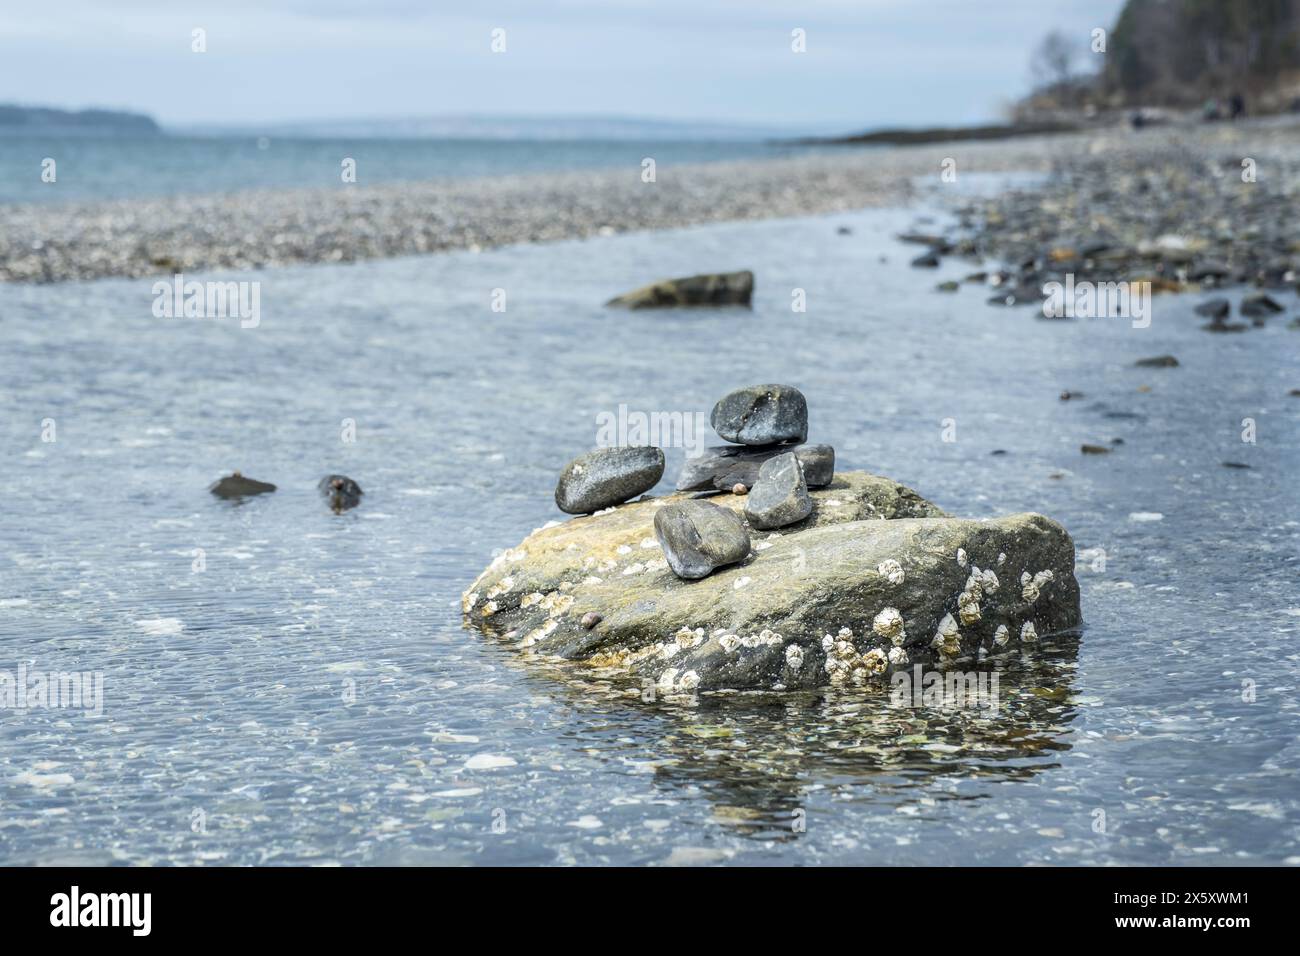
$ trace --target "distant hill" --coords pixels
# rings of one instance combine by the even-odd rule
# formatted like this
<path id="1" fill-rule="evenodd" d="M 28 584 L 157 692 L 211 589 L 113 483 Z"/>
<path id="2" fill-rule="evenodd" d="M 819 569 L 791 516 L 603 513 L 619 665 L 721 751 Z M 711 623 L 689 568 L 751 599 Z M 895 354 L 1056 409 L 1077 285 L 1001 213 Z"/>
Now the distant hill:
<path id="1" fill-rule="evenodd" d="M 90 109 L 75 111 L 44 107 L 32 107 L 13 104 L 0 104 L 0 135 L 11 134 L 18 132 L 117 133 L 135 135 L 162 134 L 157 122 L 145 114 L 103 109 Z"/>

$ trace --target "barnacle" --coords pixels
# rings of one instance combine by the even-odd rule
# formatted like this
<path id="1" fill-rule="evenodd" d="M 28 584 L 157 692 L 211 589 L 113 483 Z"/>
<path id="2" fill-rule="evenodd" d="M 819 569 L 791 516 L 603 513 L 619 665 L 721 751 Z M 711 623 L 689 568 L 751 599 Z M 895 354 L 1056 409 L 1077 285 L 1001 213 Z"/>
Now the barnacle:
<path id="1" fill-rule="evenodd" d="M 1054 573 L 1050 570 L 1044 570 L 1038 572 L 1031 578 L 1028 572 L 1024 572 L 1021 577 L 1022 595 L 1023 600 L 1029 603 L 1036 601 L 1039 595 L 1041 588 L 1054 579 Z"/>
<path id="2" fill-rule="evenodd" d="M 878 648 L 874 648 L 863 654 L 861 658 L 862 665 L 870 674 L 875 675 L 883 673 L 888 668 L 888 659 L 884 651 Z"/>
<path id="3" fill-rule="evenodd" d="M 897 585 L 902 584 L 905 578 L 905 574 L 901 565 L 897 560 L 891 559 L 887 559 L 879 564 L 877 569 L 880 574 L 888 580 L 891 585 Z"/>
<path id="4" fill-rule="evenodd" d="M 959 627 L 951 614 L 945 614 L 939 623 L 934 637 L 931 643 L 931 647 L 939 649 L 941 655 L 948 657 L 956 656 L 961 650 Z"/>
<path id="5" fill-rule="evenodd" d="M 896 645 L 901 645 L 905 637 L 904 621 L 899 611 L 892 607 L 886 607 L 874 617 L 872 628 L 874 632 L 879 635 L 890 639 Z"/>
<path id="6" fill-rule="evenodd" d="M 688 627 L 684 627 L 676 633 L 675 638 L 677 644 L 683 648 L 693 648 L 703 642 L 704 638 L 704 632 L 703 628 L 698 628 L 693 630 Z"/>

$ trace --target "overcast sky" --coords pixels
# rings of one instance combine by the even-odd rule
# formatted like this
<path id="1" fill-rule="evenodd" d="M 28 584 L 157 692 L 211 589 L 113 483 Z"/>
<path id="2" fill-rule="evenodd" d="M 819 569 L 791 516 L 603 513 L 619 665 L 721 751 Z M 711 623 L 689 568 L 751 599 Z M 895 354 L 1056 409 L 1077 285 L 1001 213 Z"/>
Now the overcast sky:
<path id="1" fill-rule="evenodd" d="M 861 128 L 889 125 L 959 124 L 997 119 L 1002 106 L 1030 86 L 1029 53 L 1046 32 L 1057 27 L 1078 38 L 1081 64 L 1096 56 L 1087 49 L 1091 29 L 1112 26 L 1123 0 L 505 0 L 223 0 L 207 3 L 170 0 L 4 0 L 0 24 L 0 101 L 65 107 L 106 106 L 146 111 L 165 123 L 237 123 L 446 115 L 602 115 Z M 206 29 L 207 53 L 191 53 L 191 30 Z M 791 52 L 791 30 L 806 30 L 807 53 Z M 490 52 L 492 29 L 505 29 L 506 53 Z"/>

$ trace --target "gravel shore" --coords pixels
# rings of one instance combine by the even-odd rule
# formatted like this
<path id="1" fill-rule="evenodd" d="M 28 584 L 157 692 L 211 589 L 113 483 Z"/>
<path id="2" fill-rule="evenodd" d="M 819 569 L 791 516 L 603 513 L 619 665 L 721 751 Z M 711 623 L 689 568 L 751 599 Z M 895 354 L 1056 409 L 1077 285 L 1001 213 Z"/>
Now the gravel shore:
<path id="1" fill-rule="evenodd" d="M 294 191 L 253 191 L 222 195 L 196 195 L 86 203 L 0 206 L 0 280 L 41 283 L 115 276 L 138 276 L 217 269 L 246 269 L 312 262 L 341 262 L 530 242 L 543 242 L 713 222 L 818 214 L 904 202 L 912 196 L 914 178 L 931 172 L 937 182 L 942 159 L 954 153 L 952 144 L 919 148 L 854 148 L 793 158 L 658 167 L 656 183 L 641 183 L 641 168 L 365 186 L 340 184 L 337 188 Z M 963 144 L 960 149 L 964 171 L 1042 168 L 1051 152 L 1047 139 L 1031 144 L 1023 140 L 1015 144 Z"/>
<path id="2" fill-rule="evenodd" d="M 921 147 L 856 148 L 782 159 L 659 167 L 656 183 L 641 183 L 640 168 L 371 186 L 342 184 L 327 190 L 265 191 L 67 204 L 0 205 L 0 281 L 43 282 L 359 260 L 687 226 L 700 223 L 808 215 L 907 202 L 929 181 L 942 198 L 941 162 L 955 158 L 958 174 L 1051 170 L 1069 157 L 1092 156 L 1094 170 L 1104 175 L 1111 157 L 1127 157 L 1126 168 L 1156 160 L 1171 173 L 1128 197 L 1119 179 L 1112 198 L 1149 205 L 1164 190 L 1181 191 L 1178 172 L 1184 159 L 1204 156 L 1238 166 L 1245 155 L 1260 162 L 1259 183 L 1269 189 L 1299 181 L 1300 127 L 1286 122 L 1056 135 L 995 142 L 934 144 Z"/>

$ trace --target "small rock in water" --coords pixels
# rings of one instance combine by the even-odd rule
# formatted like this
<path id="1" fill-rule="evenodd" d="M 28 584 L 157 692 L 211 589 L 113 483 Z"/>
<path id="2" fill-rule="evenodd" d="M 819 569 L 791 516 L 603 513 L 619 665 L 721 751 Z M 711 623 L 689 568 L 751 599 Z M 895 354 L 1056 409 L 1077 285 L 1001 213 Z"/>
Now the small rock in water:
<path id="1" fill-rule="evenodd" d="M 933 252 L 928 252 L 915 257 L 911 262 L 912 267 L 925 268 L 934 268 L 940 265 L 939 257 Z"/>
<path id="2" fill-rule="evenodd" d="M 627 501 L 654 487 L 662 477 L 665 465 L 663 449 L 651 446 L 629 446 L 598 449 L 573 460 L 562 471 L 555 493 L 555 501 L 560 510 L 572 514 L 587 514 Z"/>
<path id="3" fill-rule="evenodd" d="M 235 471 L 229 476 L 223 477 L 211 486 L 209 490 L 212 494 L 225 499 L 235 499 L 267 493 L 276 491 L 276 485 L 244 477 L 239 471 Z"/>
<path id="4" fill-rule="evenodd" d="M 707 274 L 664 280 L 645 286 L 609 300 L 606 305 L 634 309 L 734 305 L 751 306 L 755 274 L 747 270 L 733 273 Z"/>
<path id="5" fill-rule="evenodd" d="M 1250 469 L 1251 467 L 1249 464 L 1232 461 L 1224 461 L 1222 463 L 1223 467 L 1238 469 Z"/>
<path id="6" fill-rule="evenodd" d="M 593 612 L 587 612 L 582 618 L 580 623 L 583 628 L 589 630 L 593 628 L 603 620 L 600 614 Z"/>
<path id="7" fill-rule="evenodd" d="M 1217 297 L 1205 301 L 1197 305 L 1194 310 L 1197 314 L 1208 317 L 1216 321 L 1222 321 L 1229 316 L 1231 307 L 1227 298 Z"/>
<path id="8" fill-rule="evenodd" d="M 1247 324 L 1239 322 L 1224 322 L 1220 320 L 1215 320 L 1201 326 L 1202 330 L 1214 333 L 1233 333 L 1244 332 L 1250 328 Z"/>
<path id="9" fill-rule="evenodd" d="M 949 280 L 936 284 L 936 291 L 943 292 L 954 292 L 958 291 L 960 287 L 960 283 L 955 280 Z"/>
<path id="10" fill-rule="evenodd" d="M 763 464 L 757 481 L 749 493 L 745 506 L 745 514 L 753 527 L 764 530 L 779 528 L 801 521 L 812 512 L 813 506 L 798 459 L 790 452 L 771 459 Z"/>
<path id="11" fill-rule="evenodd" d="M 1096 455 L 1109 454 L 1112 450 L 1104 446 L 1089 444 L 1084 444 L 1080 447 L 1083 454 Z"/>
<path id="12" fill-rule="evenodd" d="M 1253 318 L 1263 318 L 1284 311 L 1284 307 L 1265 293 L 1260 292 L 1250 294 L 1244 297 L 1240 303 L 1239 310 L 1242 315 Z"/>
<path id="13" fill-rule="evenodd" d="M 794 453 L 803 467 L 806 482 L 809 487 L 822 487 L 830 484 L 834 476 L 835 452 L 830 445 L 787 445 L 745 446 L 732 445 L 707 447 L 699 457 L 686 459 L 678 478 L 676 488 L 680 491 L 692 491 L 709 489 L 733 490 L 739 483 L 752 488 L 763 463 L 779 454 Z"/>
<path id="14" fill-rule="evenodd" d="M 1178 360 L 1173 355 L 1162 355 L 1159 356 L 1141 359 L 1134 364 L 1138 367 L 1156 367 L 1163 368 L 1180 366 Z"/>
<path id="15" fill-rule="evenodd" d="M 742 483 L 737 483 L 731 488 L 733 495 L 745 495 L 748 493 L 748 489 L 746 485 Z"/>
<path id="16" fill-rule="evenodd" d="M 682 579 L 703 579 L 718 568 L 744 560 L 750 553 L 751 548 L 748 534 L 739 515 L 733 511 L 702 500 L 687 500 L 662 507 L 656 512 L 653 523 L 656 537 L 673 572 Z"/>
<path id="17" fill-rule="evenodd" d="M 359 505 L 363 491 L 355 481 L 343 475 L 332 474 L 327 476 L 320 481 L 318 485 L 319 490 L 327 499 L 332 510 L 337 514 L 355 507 Z"/>
<path id="18" fill-rule="evenodd" d="M 715 431 L 725 440 L 747 445 L 763 445 L 790 441 L 803 442 L 807 435 L 807 406 L 805 397 L 799 390 L 789 386 L 770 384 L 738 389 L 721 398 L 712 411 L 710 422 Z"/>
<path id="19" fill-rule="evenodd" d="M 1061 392 L 1060 396 L 1060 400 L 1065 401 L 1084 397 L 1084 393 L 1067 390 Z"/>

